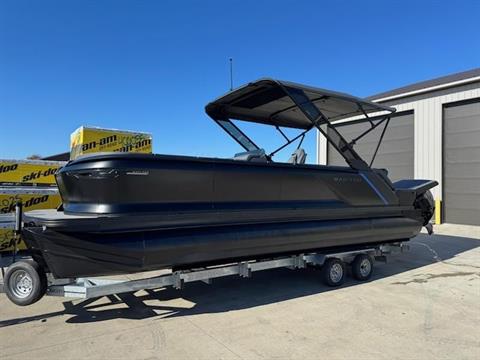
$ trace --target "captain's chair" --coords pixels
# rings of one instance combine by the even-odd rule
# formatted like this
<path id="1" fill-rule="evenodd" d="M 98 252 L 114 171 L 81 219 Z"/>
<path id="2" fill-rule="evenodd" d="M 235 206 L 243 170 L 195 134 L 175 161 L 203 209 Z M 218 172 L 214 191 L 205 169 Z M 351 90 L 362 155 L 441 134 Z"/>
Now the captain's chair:
<path id="1" fill-rule="evenodd" d="M 288 162 L 289 163 L 297 165 L 298 164 L 305 164 L 306 159 L 307 155 L 304 149 L 302 148 L 298 148 L 292 155 L 289 159 Z"/>
<path id="2" fill-rule="evenodd" d="M 260 162 L 267 162 L 267 158 L 264 149 L 258 149 L 256 150 L 248 151 L 235 154 L 234 158 L 232 159 L 241 161 Z"/>

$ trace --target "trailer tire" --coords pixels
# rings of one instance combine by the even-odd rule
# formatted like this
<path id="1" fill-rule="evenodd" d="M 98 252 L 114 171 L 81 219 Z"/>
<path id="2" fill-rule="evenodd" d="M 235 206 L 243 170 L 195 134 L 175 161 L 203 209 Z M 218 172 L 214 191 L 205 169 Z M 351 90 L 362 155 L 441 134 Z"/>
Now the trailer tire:
<path id="1" fill-rule="evenodd" d="M 325 262 L 322 268 L 322 274 L 323 280 L 325 284 L 332 287 L 339 286 L 344 283 L 345 279 L 346 271 L 346 267 L 344 262 L 339 259 L 335 258 L 328 258 Z"/>
<path id="2" fill-rule="evenodd" d="M 366 281 L 370 279 L 372 275 L 373 271 L 373 260 L 369 255 L 365 254 L 358 254 L 354 259 L 351 266 L 352 270 L 352 274 L 355 279 L 361 281 Z"/>
<path id="3" fill-rule="evenodd" d="M 8 298 L 17 305 L 22 306 L 30 305 L 38 301 L 46 293 L 47 287 L 47 280 L 46 275 L 42 268 L 33 260 L 22 260 L 14 263 L 9 266 L 6 271 L 4 281 L 4 290 Z"/>

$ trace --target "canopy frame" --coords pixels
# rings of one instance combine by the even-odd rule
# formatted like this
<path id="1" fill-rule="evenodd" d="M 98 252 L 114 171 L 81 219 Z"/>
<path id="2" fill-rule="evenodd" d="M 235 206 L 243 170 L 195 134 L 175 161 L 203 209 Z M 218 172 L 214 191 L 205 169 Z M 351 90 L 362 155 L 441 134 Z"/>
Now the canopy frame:
<path id="1" fill-rule="evenodd" d="M 282 149 L 301 138 L 300 143 L 297 148 L 301 145 L 306 134 L 314 128 L 318 130 L 344 159 L 351 168 L 359 170 L 370 170 L 390 121 L 390 116 L 396 109 L 371 102 L 345 94 L 332 92 L 287 82 L 265 79 L 247 85 L 231 92 L 207 105 L 206 112 L 232 137 L 243 147 L 248 151 L 260 149 L 259 147 L 244 134 L 230 119 L 241 120 L 266 124 L 274 126 L 287 142 L 266 156 L 269 159 Z M 347 103 L 355 104 L 357 108 L 355 114 L 362 115 L 370 124 L 370 128 L 366 130 L 349 142 L 343 137 L 329 117 L 317 106 L 316 102 L 329 99 L 340 100 Z M 254 87 L 265 83 L 272 88 L 266 88 L 275 91 L 281 90 L 294 104 L 265 115 L 257 112 L 247 119 L 245 114 L 237 115 L 231 104 L 237 104 L 250 96 L 255 96 L 258 89 Z M 385 122 L 385 124 L 369 165 L 354 149 L 356 142 L 375 129 Z M 286 126 L 303 129 L 302 133 L 291 139 L 282 131 L 276 117 L 281 114 L 294 109 L 299 109 L 303 115 L 312 125 L 308 125 L 293 119 Z M 373 122 L 364 106 L 370 107 L 370 112 L 387 111 L 377 123 Z M 352 112 L 332 116 L 336 119 L 348 117 Z M 305 91 L 320 95 L 310 99 Z M 277 101 L 282 97 L 278 97 L 270 102 Z M 249 87 L 253 88 L 249 93 Z M 238 98 L 234 97 L 238 92 Z M 254 106 L 247 109 L 252 110 Z"/>

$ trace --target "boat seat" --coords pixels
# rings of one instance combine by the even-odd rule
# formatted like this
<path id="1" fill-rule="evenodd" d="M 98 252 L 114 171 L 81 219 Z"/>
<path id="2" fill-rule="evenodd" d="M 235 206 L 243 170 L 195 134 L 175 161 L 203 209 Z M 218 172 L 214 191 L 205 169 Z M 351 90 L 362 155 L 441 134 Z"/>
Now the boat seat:
<path id="1" fill-rule="evenodd" d="M 298 164 L 305 164 L 306 159 L 307 155 L 304 149 L 302 148 L 298 148 L 292 155 L 289 159 L 288 162 L 289 163 L 297 165 Z"/>
<path id="2" fill-rule="evenodd" d="M 256 150 L 248 151 L 235 154 L 234 158 L 232 159 L 241 161 L 260 162 L 266 162 L 268 161 L 264 149 L 258 149 Z"/>

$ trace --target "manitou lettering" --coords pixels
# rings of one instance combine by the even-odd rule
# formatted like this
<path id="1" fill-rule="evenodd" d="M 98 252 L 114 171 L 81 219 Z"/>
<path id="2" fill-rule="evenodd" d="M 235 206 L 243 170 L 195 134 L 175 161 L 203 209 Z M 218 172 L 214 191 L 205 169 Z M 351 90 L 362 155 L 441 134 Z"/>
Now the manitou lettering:
<path id="1" fill-rule="evenodd" d="M 38 179 L 42 177 L 45 177 L 50 176 L 55 174 L 58 168 L 49 168 L 49 169 L 42 171 L 33 172 L 28 175 L 23 176 L 22 181 L 25 182 L 26 182 Z"/>
<path id="2" fill-rule="evenodd" d="M 16 170 L 18 168 L 18 164 L 12 164 L 10 165 L 0 165 L 0 173 L 4 173 Z"/>

